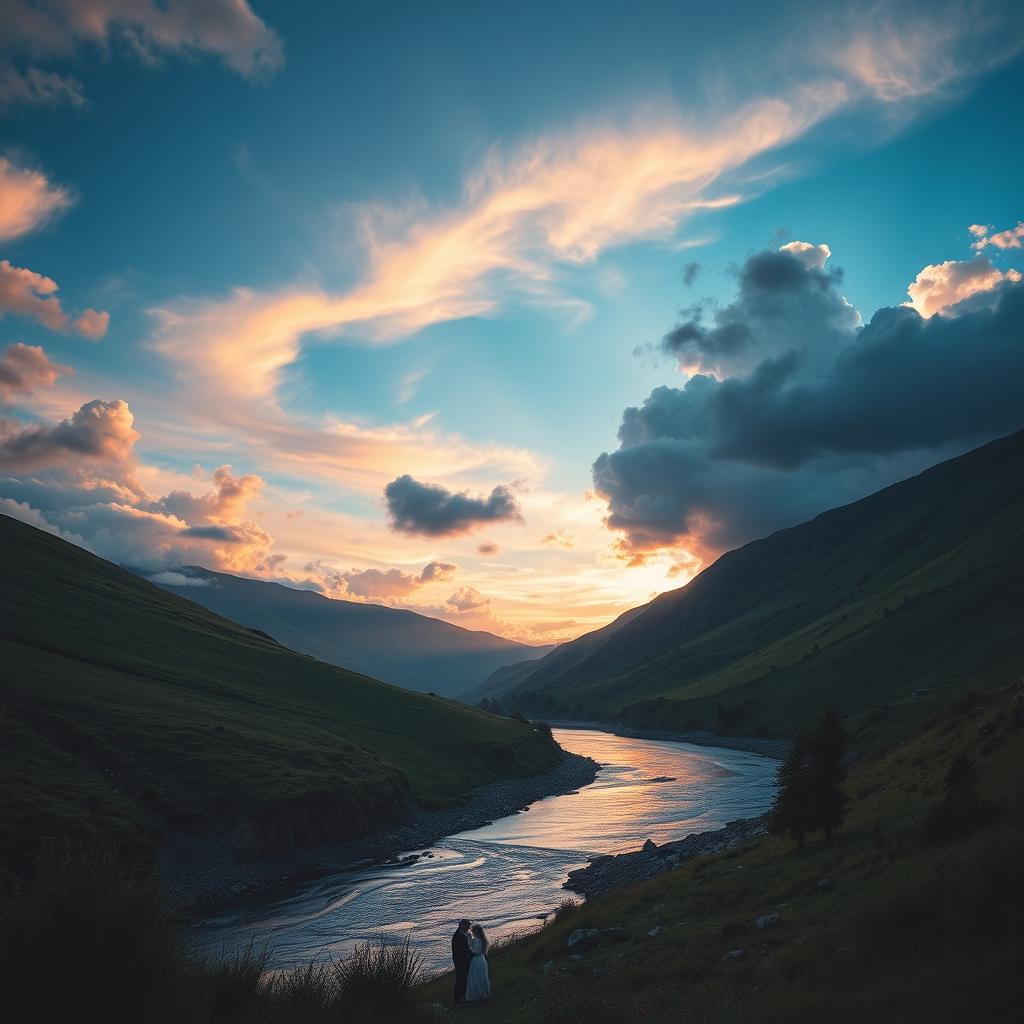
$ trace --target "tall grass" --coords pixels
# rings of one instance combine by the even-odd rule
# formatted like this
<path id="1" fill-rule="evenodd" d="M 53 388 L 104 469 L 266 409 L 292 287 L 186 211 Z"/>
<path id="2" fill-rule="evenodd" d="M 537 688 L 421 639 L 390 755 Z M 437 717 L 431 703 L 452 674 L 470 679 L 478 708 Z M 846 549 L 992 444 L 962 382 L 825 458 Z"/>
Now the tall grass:
<path id="1" fill-rule="evenodd" d="M 26 882 L 9 875 L 0 881 L 0 1003 L 6 1020 L 27 1021 L 191 1022 L 265 1024 L 317 1024 L 344 1021 L 348 1024 L 418 1024 L 432 1019 L 432 1011 L 418 1005 L 415 990 L 423 976 L 422 960 L 409 943 L 370 942 L 357 946 L 351 956 L 339 961 L 315 961 L 292 973 L 267 973 L 269 950 L 251 947 L 227 959 L 213 960 L 190 953 L 183 942 L 183 920 L 165 904 L 155 877 L 126 868 L 108 850 L 50 843 L 42 849 L 32 881 Z"/>

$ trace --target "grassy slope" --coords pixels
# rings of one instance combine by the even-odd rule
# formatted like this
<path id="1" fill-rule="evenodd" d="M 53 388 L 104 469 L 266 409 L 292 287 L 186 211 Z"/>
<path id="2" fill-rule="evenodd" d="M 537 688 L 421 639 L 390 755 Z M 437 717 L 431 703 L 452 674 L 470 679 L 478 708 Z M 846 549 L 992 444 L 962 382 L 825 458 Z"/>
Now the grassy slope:
<path id="1" fill-rule="evenodd" d="M 456 803 L 475 785 L 501 775 L 527 775 L 557 764 L 557 749 L 529 727 L 445 700 L 410 693 L 305 657 L 162 590 L 82 550 L 7 517 L 0 517 L 0 544 L 4 567 L 0 604 L 0 658 L 5 666 L 0 702 L 0 863 L 25 863 L 42 832 L 114 836 L 145 849 L 167 825 L 203 830 L 212 822 L 240 815 L 260 820 L 287 809 L 345 808 L 354 832 L 398 813 L 407 794 L 429 806 Z"/>
<path id="2" fill-rule="evenodd" d="M 754 1024 L 816 1022 L 1005 1022 L 1018 1020 L 1024 988 L 1020 907 L 1024 898 L 1024 790 L 1020 786 L 1024 749 L 1024 704 L 1005 688 L 938 717 L 884 757 L 859 765 L 846 786 L 853 798 L 848 819 L 828 849 L 816 839 L 799 855 L 788 840 L 772 837 L 728 854 L 694 860 L 667 874 L 572 910 L 537 934 L 492 954 L 495 999 L 472 1015 L 479 1021 L 540 1024 L 609 1024 L 632 1020 Z M 925 840 L 923 821 L 928 807 L 938 799 L 950 760 L 964 749 L 978 767 L 980 795 L 999 804 L 1000 814 L 973 836 L 938 845 Z M 626 926 L 632 939 L 595 950 L 579 963 L 567 962 L 566 938 L 575 928 Z M 758 930 L 754 919 L 769 912 L 782 915 L 779 927 Z M 423 998 L 445 998 L 448 978 L 428 985 Z M 725 953 L 743 948 L 742 958 L 725 962 Z M 543 975 L 539 967 L 551 959 L 556 967 Z"/>
<path id="3" fill-rule="evenodd" d="M 640 615 L 567 670 L 558 668 L 572 644 L 546 657 L 518 689 L 535 690 L 558 703 L 548 713 L 584 712 L 648 727 L 715 728 L 719 705 L 731 716 L 731 732 L 791 734 L 797 724 L 833 703 L 858 726 L 870 725 L 874 743 L 886 741 L 969 687 L 993 685 L 1024 657 L 1024 431 L 953 460 L 863 500 L 727 554 L 683 589 L 659 597 Z M 914 701 L 911 691 L 935 687 L 940 693 Z"/>

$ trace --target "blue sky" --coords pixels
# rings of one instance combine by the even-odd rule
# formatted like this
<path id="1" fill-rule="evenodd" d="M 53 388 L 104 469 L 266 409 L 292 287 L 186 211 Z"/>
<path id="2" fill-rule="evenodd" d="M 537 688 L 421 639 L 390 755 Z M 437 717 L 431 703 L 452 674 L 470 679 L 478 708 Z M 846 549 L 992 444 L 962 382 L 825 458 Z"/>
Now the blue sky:
<path id="1" fill-rule="evenodd" d="M 744 380 L 756 363 L 718 364 L 702 349 L 677 359 L 660 341 L 676 324 L 748 316 L 766 357 L 808 326 L 803 306 L 775 306 L 770 325 L 743 303 L 742 282 L 757 253 L 801 240 L 808 248 L 784 250 L 810 282 L 860 313 L 833 338 L 829 324 L 803 344 L 819 378 L 876 310 L 909 302 L 926 318 L 952 319 L 1018 284 L 1024 26 L 1013 4 L 761 5 L 480 5 L 163 3 L 98 0 L 92 21 L 63 1 L 9 4 L 0 22 L 0 210 L 9 285 L 0 284 L 0 343 L 7 354 L 3 509 L 120 561 L 161 568 L 191 561 L 318 588 L 338 598 L 381 600 L 537 642 L 576 634 L 685 579 L 725 546 L 808 515 L 992 437 L 1006 422 L 982 416 L 961 429 L 871 449 L 837 443 L 795 470 L 779 455 L 767 470 L 753 455 L 728 466 L 707 437 L 648 436 L 630 452 L 616 434 L 624 413 L 665 385 L 681 395 L 689 374 Z M 407 474 L 447 525 L 400 529 L 384 487 Z M 734 493 L 766 510 L 754 517 L 718 501 L 752 465 L 759 475 Z M 636 468 L 669 440 L 691 446 L 649 478 Z M 613 478 L 592 469 L 602 452 L 619 453 Z M 77 323 L 85 309 L 110 314 L 105 334 L 96 319 Z M 507 489 L 511 503 L 485 504 L 495 488 Z M 918 299 L 907 288 L 925 272 Z"/>

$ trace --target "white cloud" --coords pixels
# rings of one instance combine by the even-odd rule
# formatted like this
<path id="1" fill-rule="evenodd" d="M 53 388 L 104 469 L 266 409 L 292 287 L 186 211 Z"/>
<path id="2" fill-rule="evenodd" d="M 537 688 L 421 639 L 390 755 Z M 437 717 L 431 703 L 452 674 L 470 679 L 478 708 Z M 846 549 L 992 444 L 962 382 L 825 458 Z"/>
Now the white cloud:
<path id="1" fill-rule="evenodd" d="M 995 268 L 987 257 L 979 255 L 968 261 L 949 261 L 924 267 L 907 289 L 910 299 L 905 305 L 916 310 L 921 316 L 927 318 L 946 311 L 972 297 L 991 292 L 1004 282 L 1021 281 L 1021 273 L 1012 268 L 1004 272 Z"/>

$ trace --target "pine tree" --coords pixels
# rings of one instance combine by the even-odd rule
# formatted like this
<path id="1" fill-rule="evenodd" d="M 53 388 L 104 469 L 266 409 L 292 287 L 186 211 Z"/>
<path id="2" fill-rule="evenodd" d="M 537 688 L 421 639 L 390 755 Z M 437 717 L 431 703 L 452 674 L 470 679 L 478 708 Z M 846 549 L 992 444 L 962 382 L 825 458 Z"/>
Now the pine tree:
<path id="1" fill-rule="evenodd" d="M 812 774 L 812 744 L 804 728 L 801 728 L 794 739 L 786 758 L 780 766 L 778 772 L 779 789 L 770 819 L 770 831 L 774 834 L 788 833 L 797 843 L 800 850 L 804 849 L 805 833 L 814 828 L 814 794 Z"/>
<path id="2" fill-rule="evenodd" d="M 828 710 L 819 721 L 811 741 L 811 772 L 814 827 L 823 829 L 826 843 L 830 842 L 832 833 L 842 822 L 848 797 L 841 787 L 846 775 L 844 761 L 846 750 L 846 737 L 837 711 L 833 708 Z"/>

